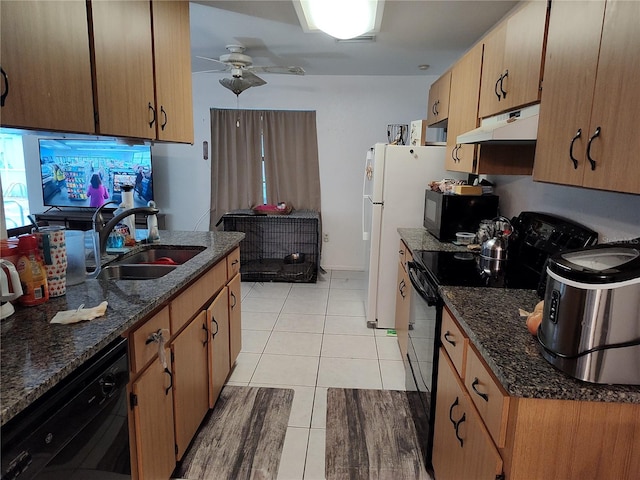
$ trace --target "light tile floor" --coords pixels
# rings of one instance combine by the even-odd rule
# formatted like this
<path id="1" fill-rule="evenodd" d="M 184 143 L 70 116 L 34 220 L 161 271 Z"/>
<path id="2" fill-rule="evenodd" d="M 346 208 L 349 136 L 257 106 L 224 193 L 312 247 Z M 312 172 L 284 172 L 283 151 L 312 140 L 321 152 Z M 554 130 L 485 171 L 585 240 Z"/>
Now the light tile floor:
<path id="1" fill-rule="evenodd" d="M 242 282 L 242 350 L 227 384 L 247 386 L 268 386 L 294 389 L 295 393 L 278 476 L 279 480 L 324 480 L 325 454 L 326 400 L 328 387 L 384 389 L 405 390 L 404 370 L 396 338 L 388 336 L 386 330 L 367 328 L 364 313 L 365 283 L 362 272 L 336 271 L 320 274 L 316 284 L 262 283 Z"/>

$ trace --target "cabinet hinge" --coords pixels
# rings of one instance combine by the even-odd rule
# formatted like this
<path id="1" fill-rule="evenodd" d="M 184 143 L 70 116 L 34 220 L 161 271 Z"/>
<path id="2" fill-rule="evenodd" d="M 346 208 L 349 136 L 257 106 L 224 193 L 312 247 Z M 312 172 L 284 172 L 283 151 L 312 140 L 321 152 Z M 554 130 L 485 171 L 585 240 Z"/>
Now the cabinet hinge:
<path id="1" fill-rule="evenodd" d="M 138 398 L 136 394 L 132 393 L 130 393 L 130 408 L 132 409 L 136 406 L 138 405 Z"/>

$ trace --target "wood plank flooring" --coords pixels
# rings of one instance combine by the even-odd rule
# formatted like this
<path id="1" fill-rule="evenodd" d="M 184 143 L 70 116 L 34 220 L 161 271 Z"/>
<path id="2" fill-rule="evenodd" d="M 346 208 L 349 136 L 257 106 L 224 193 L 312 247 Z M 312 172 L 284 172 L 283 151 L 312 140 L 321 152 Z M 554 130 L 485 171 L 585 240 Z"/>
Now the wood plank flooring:
<path id="1" fill-rule="evenodd" d="M 276 478 L 294 394 L 293 389 L 241 387 L 226 385 L 223 390 L 213 410 L 205 420 L 185 457 L 176 470 L 174 477 L 192 480 L 229 479 L 271 479 Z"/>
<path id="2" fill-rule="evenodd" d="M 425 469 L 424 448 L 419 438 L 425 438 L 426 418 L 419 416 L 419 411 L 412 407 L 414 392 L 382 390 L 347 389 L 329 388 L 327 396 L 326 443 L 326 480 L 370 480 L 403 480 L 426 480 L 431 478 Z"/>

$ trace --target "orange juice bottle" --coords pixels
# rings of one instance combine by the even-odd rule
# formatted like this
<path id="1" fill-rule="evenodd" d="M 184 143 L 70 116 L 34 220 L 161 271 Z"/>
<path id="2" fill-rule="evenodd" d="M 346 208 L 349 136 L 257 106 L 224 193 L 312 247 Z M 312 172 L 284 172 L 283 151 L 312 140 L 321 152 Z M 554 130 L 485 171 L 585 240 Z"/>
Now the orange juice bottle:
<path id="1" fill-rule="evenodd" d="M 38 249 L 37 240 L 34 235 L 24 235 L 19 237 L 19 242 L 18 246 L 20 258 L 18 260 L 16 266 L 24 293 L 18 300 L 23 306 L 33 306 L 41 304 L 49 300 L 49 296 L 46 271 L 38 256 Z"/>

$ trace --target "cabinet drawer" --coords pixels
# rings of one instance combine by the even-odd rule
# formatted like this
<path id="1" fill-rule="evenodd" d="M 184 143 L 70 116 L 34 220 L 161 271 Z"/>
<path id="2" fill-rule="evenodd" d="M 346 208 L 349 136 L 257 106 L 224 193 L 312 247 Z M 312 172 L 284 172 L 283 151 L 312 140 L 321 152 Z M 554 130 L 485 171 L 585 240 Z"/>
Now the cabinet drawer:
<path id="1" fill-rule="evenodd" d="M 163 337 L 168 342 L 170 321 L 169 308 L 165 307 L 159 312 L 134 331 L 131 334 L 130 343 L 131 341 L 131 354 L 130 363 L 132 372 L 136 373 L 150 361 L 158 352 L 159 344 L 156 342 L 147 343 L 147 341 L 152 334 L 156 333 L 160 330 L 164 330 Z"/>
<path id="2" fill-rule="evenodd" d="M 498 447 L 504 447 L 505 441 L 509 401 L 508 395 L 486 366 L 474 348 L 470 347 L 467 351 L 465 378 L 464 382 L 467 390 L 494 441 Z"/>
<path id="3" fill-rule="evenodd" d="M 240 272 L 240 250 L 237 246 L 232 252 L 228 254 L 226 261 L 227 265 L 227 280 L 232 279 L 236 274 Z"/>
<path id="4" fill-rule="evenodd" d="M 440 340 L 442 344 L 461 378 L 465 378 L 466 355 L 468 342 L 468 338 L 464 334 L 458 324 L 457 324 L 448 310 L 444 307 L 441 334 Z"/>
<path id="5" fill-rule="evenodd" d="M 171 325 L 171 336 L 175 335 L 204 305 L 211 298 L 226 284 L 227 269 L 225 260 L 222 260 L 204 274 L 170 303 Z"/>

